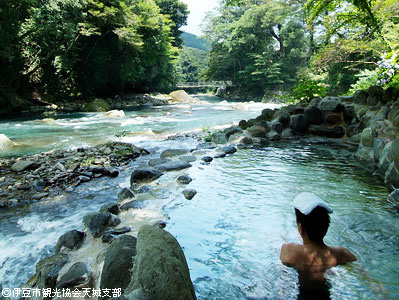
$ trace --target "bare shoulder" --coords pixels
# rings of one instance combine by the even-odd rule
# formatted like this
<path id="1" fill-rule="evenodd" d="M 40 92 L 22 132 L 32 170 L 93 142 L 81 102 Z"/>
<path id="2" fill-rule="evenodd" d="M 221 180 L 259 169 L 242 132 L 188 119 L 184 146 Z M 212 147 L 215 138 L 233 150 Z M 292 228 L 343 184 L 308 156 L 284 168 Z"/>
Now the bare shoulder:
<path id="1" fill-rule="evenodd" d="M 282 249 L 281 247 L 280 258 L 281 262 L 285 265 L 290 266 L 296 262 L 301 252 L 303 246 L 299 244 L 295 243 L 285 243 L 287 244 L 283 244 Z"/>
<path id="2" fill-rule="evenodd" d="M 334 253 L 337 259 L 337 264 L 341 265 L 344 264 L 355 261 L 357 260 L 356 256 L 347 249 L 343 247 L 331 247 L 331 249 Z"/>

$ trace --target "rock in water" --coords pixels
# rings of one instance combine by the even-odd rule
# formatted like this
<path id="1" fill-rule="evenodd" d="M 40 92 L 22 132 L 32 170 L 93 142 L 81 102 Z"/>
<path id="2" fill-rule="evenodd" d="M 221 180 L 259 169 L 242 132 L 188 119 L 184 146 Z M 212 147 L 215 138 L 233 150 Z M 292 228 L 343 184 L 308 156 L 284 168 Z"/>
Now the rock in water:
<path id="1" fill-rule="evenodd" d="M 0 150 L 6 148 L 12 147 L 14 145 L 12 141 L 5 135 L 4 134 L 0 134 Z"/>
<path id="2" fill-rule="evenodd" d="M 129 189 L 127 188 L 123 188 L 121 192 L 118 195 L 118 202 L 123 202 L 124 200 L 131 199 L 135 198 L 135 196 L 133 192 Z"/>
<path id="3" fill-rule="evenodd" d="M 156 168 L 162 171 L 173 171 L 187 169 L 185 168 L 190 168 L 192 165 L 189 163 L 182 161 L 173 161 L 172 159 L 172 161 L 162 164 L 156 166 Z"/>
<path id="4" fill-rule="evenodd" d="M 197 193 L 197 191 L 193 189 L 187 189 L 182 192 L 184 196 L 187 200 L 192 200 L 193 198 Z"/>
<path id="5" fill-rule="evenodd" d="M 59 253 L 44 259 L 38 262 L 36 266 L 36 270 L 37 282 L 36 287 L 40 289 L 47 288 L 55 288 L 58 275 L 63 266 L 68 262 L 68 255 L 61 253 Z"/>
<path id="6" fill-rule="evenodd" d="M 132 277 L 131 281 L 125 292 L 127 298 L 131 295 L 140 295 L 148 298 L 146 299 L 167 300 L 195 300 L 196 296 L 194 290 L 190 277 L 188 266 L 183 252 L 177 240 L 168 232 L 155 226 L 144 225 L 139 231 L 137 241 L 137 255 Z"/>
<path id="7" fill-rule="evenodd" d="M 55 248 L 55 253 L 59 253 L 62 249 L 64 247 L 69 249 L 70 250 L 74 250 L 79 249 L 82 244 L 85 237 L 85 233 L 76 230 L 72 230 L 64 234 L 59 238 Z"/>
<path id="8" fill-rule="evenodd" d="M 132 236 L 125 235 L 113 241 L 107 250 L 105 256 L 104 264 L 101 276 L 100 287 L 101 289 L 110 288 L 108 289 L 121 288 L 123 292 L 129 284 L 131 279 L 133 266 L 135 264 L 136 248 L 136 238 Z M 106 297 L 105 299 L 110 297 Z"/>
<path id="9" fill-rule="evenodd" d="M 160 171 L 155 169 L 136 169 L 131 175 L 130 183 L 132 185 L 136 183 L 140 183 L 146 181 L 151 181 L 156 179 L 162 176 L 164 174 Z"/>
<path id="10" fill-rule="evenodd" d="M 161 158 L 165 158 L 174 156 L 183 155 L 189 152 L 187 151 L 189 150 L 181 149 L 169 149 L 164 151 L 163 151 L 160 156 Z"/>
<path id="11" fill-rule="evenodd" d="M 192 180 L 192 178 L 190 176 L 186 175 L 182 175 L 177 178 L 177 182 L 181 184 L 189 184 Z"/>
<path id="12" fill-rule="evenodd" d="M 111 213 L 92 212 L 94 213 L 89 213 L 85 215 L 83 219 L 83 223 L 89 230 L 95 239 L 101 236 L 105 229 L 111 217 Z"/>
<path id="13" fill-rule="evenodd" d="M 126 117 L 124 111 L 122 110 L 113 110 L 109 111 L 105 113 L 104 112 L 104 117 L 111 118 L 124 118 Z"/>
<path id="14" fill-rule="evenodd" d="M 65 288 L 69 288 L 81 285 L 83 285 L 87 286 L 89 283 L 91 279 L 91 273 L 87 265 L 81 262 L 78 262 L 71 266 L 71 267 L 61 278 L 58 283 L 57 282 L 56 288 L 61 289 Z"/>

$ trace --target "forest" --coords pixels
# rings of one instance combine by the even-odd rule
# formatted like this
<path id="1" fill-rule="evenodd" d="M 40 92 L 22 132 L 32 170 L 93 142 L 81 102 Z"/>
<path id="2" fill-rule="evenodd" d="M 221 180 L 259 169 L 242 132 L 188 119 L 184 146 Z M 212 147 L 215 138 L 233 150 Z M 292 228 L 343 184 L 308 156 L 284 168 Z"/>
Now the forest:
<path id="1" fill-rule="evenodd" d="M 177 0 L 33 0 L 1 1 L 0 6 L 0 67 L 2 71 L 0 77 L 0 102 L 3 108 L 17 109 L 22 99 L 53 102 L 59 98 L 75 100 L 91 96 L 109 96 L 134 91 L 138 92 L 164 89 L 172 85 L 175 77 L 175 67 L 178 51 L 182 44 L 180 27 L 185 24 L 188 14 L 187 5 Z"/>
<path id="2" fill-rule="evenodd" d="M 23 0 L 19 1 L 1 1 L 0 6 L 0 66 L 2 71 L 0 77 L 0 95 L 1 111 L 17 110 L 24 100 L 55 103 L 60 98 L 74 101 L 90 97 L 107 97 L 130 92 L 143 92 L 168 91 L 178 82 L 209 80 L 234 82 L 238 94 L 259 96 L 272 93 L 280 94 L 286 100 L 311 98 L 317 95 L 353 93 L 356 89 L 365 89 L 372 85 L 380 85 L 386 88 L 399 85 L 399 59 L 398 55 L 399 17 L 399 2 L 395 0 L 264 0 L 223 0 L 215 11 L 209 12 L 204 21 L 203 28 L 205 42 L 184 46 L 180 28 L 186 23 L 188 12 L 186 4 L 178 0 L 65 0 Z M 195 40 L 195 36 L 186 33 L 186 41 Z"/>

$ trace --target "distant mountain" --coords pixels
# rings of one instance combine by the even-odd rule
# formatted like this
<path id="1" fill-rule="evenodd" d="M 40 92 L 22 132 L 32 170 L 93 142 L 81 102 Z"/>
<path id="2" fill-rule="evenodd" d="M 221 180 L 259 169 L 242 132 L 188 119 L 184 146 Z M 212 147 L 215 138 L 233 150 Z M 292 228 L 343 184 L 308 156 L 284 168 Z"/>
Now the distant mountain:
<path id="1" fill-rule="evenodd" d="M 210 47 L 210 44 L 206 41 L 200 38 L 193 34 L 185 32 L 183 32 L 182 35 L 184 42 L 184 46 L 199 49 L 205 51 L 209 51 Z"/>

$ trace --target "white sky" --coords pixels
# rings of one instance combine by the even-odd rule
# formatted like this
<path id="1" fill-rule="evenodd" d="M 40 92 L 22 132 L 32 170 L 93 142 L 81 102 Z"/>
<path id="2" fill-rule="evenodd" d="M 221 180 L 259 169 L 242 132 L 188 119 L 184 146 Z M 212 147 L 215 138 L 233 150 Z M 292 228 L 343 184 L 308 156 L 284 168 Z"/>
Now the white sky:
<path id="1" fill-rule="evenodd" d="M 188 9 L 190 13 L 187 20 L 187 26 L 183 26 L 180 30 L 197 35 L 201 35 L 202 34 L 201 30 L 199 26 L 201 24 L 206 12 L 211 10 L 217 6 L 218 6 L 218 0 L 180 0 L 188 5 Z"/>

